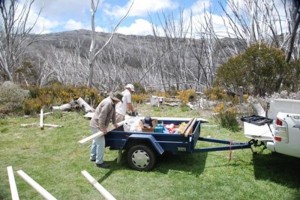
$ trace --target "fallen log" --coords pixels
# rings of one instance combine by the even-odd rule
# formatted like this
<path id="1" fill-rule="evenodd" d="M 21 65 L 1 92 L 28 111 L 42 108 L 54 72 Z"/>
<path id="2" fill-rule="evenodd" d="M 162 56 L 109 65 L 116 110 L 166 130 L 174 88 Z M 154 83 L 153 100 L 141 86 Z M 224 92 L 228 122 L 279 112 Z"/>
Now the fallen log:
<path id="1" fill-rule="evenodd" d="M 89 112 L 93 112 L 96 110 L 93 108 L 80 97 L 81 98 L 79 98 L 75 101 L 78 103 L 81 108 L 83 108 L 86 113 Z"/>
<path id="2" fill-rule="evenodd" d="M 49 109 L 54 110 L 69 111 L 70 111 L 72 107 L 71 103 L 66 103 L 68 104 L 64 104 L 60 106 L 53 106 Z"/>
<path id="3" fill-rule="evenodd" d="M 181 105 L 178 103 L 169 103 L 165 102 L 162 104 L 173 107 Z"/>
<path id="4" fill-rule="evenodd" d="M 266 117 L 266 112 L 260 103 L 252 103 L 251 105 L 254 110 L 258 116 L 265 117 Z"/>
<path id="5" fill-rule="evenodd" d="M 89 112 L 85 114 L 84 117 L 90 119 L 93 117 L 94 113 L 95 112 Z"/>
<path id="6" fill-rule="evenodd" d="M 172 102 L 179 103 L 182 101 L 180 99 L 172 98 L 164 98 L 164 102 L 168 102 L 171 103 Z"/>

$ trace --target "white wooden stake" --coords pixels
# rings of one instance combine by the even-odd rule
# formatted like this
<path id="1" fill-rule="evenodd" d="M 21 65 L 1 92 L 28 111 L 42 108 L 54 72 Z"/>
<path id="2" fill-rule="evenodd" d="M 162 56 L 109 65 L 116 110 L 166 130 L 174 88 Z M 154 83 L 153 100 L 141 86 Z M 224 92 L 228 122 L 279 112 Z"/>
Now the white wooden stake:
<path id="1" fill-rule="evenodd" d="M 22 170 L 18 170 L 17 173 L 30 185 L 39 193 L 47 200 L 57 200 L 56 198 L 52 196 L 52 195 L 36 182 L 29 176 L 23 171 Z"/>
<path id="2" fill-rule="evenodd" d="M 83 144 L 94 139 L 94 138 L 104 135 L 104 133 L 99 131 L 100 132 L 98 132 L 87 137 L 79 141 L 80 144 Z M 125 120 L 120 122 L 116 125 L 120 126 L 124 124 Z"/>
<path id="3" fill-rule="evenodd" d="M 79 141 L 80 144 L 83 144 L 89 141 L 95 139 L 93 138 L 99 137 L 104 135 L 104 133 L 99 131 L 100 132 L 98 132 L 87 137 Z"/>
<path id="4" fill-rule="evenodd" d="M 116 200 L 101 184 L 96 181 L 98 180 L 95 180 L 86 170 L 84 170 L 80 172 L 83 174 L 81 175 L 85 176 L 86 179 L 100 192 L 105 199 L 110 200 Z"/>
<path id="5" fill-rule="evenodd" d="M 41 109 L 40 114 L 40 127 L 43 131 L 44 128 L 43 119 L 43 109 Z"/>
<path id="6" fill-rule="evenodd" d="M 12 200 L 19 200 L 19 197 L 16 184 L 13 171 L 12 166 L 8 166 L 10 167 L 7 167 L 7 169 L 9 181 L 11 192 Z"/>

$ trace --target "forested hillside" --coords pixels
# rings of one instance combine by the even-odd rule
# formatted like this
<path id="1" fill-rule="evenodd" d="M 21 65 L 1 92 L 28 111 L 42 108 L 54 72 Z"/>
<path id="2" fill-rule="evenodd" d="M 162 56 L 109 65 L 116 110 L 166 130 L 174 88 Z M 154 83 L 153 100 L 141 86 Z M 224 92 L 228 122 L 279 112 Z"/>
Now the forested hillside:
<path id="1" fill-rule="evenodd" d="M 146 89 L 152 88 L 167 91 L 171 89 L 179 90 L 192 88 L 198 91 L 204 88 L 209 88 L 215 84 L 235 93 L 241 85 L 249 93 L 262 96 L 282 90 L 297 91 L 300 85 L 300 65 L 299 52 L 300 42 L 299 31 L 300 17 L 299 10 L 300 6 L 299 1 L 284 1 L 280 4 L 274 1 L 245 0 L 242 7 L 235 1 L 226 1 L 226 5 L 220 5 L 223 15 L 217 18 L 212 18 L 213 13 L 206 12 L 196 18 L 192 17 L 187 19 L 185 15 L 180 15 L 177 20 L 163 13 L 159 14 L 160 22 L 159 26 L 152 25 L 151 36 L 123 35 L 117 34 L 116 29 L 110 33 L 95 32 L 94 26 L 89 30 L 79 30 L 46 34 L 31 34 L 34 26 L 26 26 L 27 16 L 31 10 L 29 5 L 19 17 L 20 23 L 15 20 L 15 12 L 9 12 L 9 9 L 15 11 L 17 7 L 16 0 L 11 0 L 9 8 L 2 2 L 0 11 L 3 19 L 0 34 L 0 83 L 7 80 L 20 84 L 43 86 L 53 82 L 58 82 L 64 85 L 85 85 L 102 90 L 114 90 L 129 82 L 140 85 Z M 92 13 L 97 11 L 96 7 Z"/>
<path id="2" fill-rule="evenodd" d="M 213 44 L 201 39 L 157 37 L 151 36 L 129 36 L 117 34 L 113 37 L 110 43 L 97 58 L 94 79 L 95 85 L 101 89 L 113 89 L 128 82 L 140 83 L 148 87 L 152 87 L 162 89 L 168 89 L 172 87 L 180 89 L 194 88 L 199 89 L 211 85 L 215 71 L 219 64 L 224 62 L 231 54 L 232 48 L 238 45 L 238 40 L 228 39 L 223 39 Z M 22 71 L 23 75 L 19 77 L 19 81 L 24 81 L 25 77 L 27 82 L 39 85 L 45 85 L 52 81 L 56 81 L 66 84 L 79 85 L 86 84 L 89 72 L 87 60 L 91 38 L 91 32 L 87 30 L 74 31 L 41 35 L 32 35 L 30 36 L 34 43 L 30 45 L 23 63 Z M 100 47 L 109 39 L 109 34 L 105 33 L 96 33 L 96 46 Z M 207 62 L 211 56 L 211 63 Z"/>

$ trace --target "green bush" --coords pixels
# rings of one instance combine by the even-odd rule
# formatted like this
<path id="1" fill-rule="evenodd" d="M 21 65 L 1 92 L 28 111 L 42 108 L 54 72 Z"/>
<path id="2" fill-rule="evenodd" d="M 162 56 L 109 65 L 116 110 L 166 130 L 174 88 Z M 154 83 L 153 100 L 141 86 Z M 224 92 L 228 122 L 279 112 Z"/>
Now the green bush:
<path id="1" fill-rule="evenodd" d="M 132 101 L 136 103 L 143 103 L 144 102 L 149 98 L 148 95 L 140 93 L 134 93 L 132 96 Z"/>
<path id="2" fill-rule="evenodd" d="M 35 114 L 40 112 L 40 111 L 43 106 L 43 105 L 42 101 L 38 98 L 28 98 L 24 100 L 23 107 L 23 111 L 25 115 Z"/>
<path id="3" fill-rule="evenodd" d="M 217 87 L 213 87 L 208 89 L 204 91 L 204 93 L 208 99 L 215 101 L 220 100 L 226 100 L 227 98 L 227 96 L 225 92 L 224 93 L 224 88 L 216 86 Z"/>
<path id="4" fill-rule="evenodd" d="M 244 92 L 249 93 L 255 95 L 263 96 L 277 92 L 286 85 L 284 81 L 291 76 L 295 76 L 295 72 L 291 70 L 291 66 L 286 63 L 285 58 L 284 52 L 279 49 L 270 47 L 265 44 L 254 44 L 247 49 L 244 53 L 231 58 L 225 63 L 218 68 L 217 71 L 214 84 L 220 86 L 221 86 L 234 92 L 238 92 L 239 87 L 243 85 Z"/>
<path id="5" fill-rule="evenodd" d="M 135 92 L 138 93 L 142 93 L 142 94 L 146 93 L 146 91 L 144 87 L 144 85 L 143 87 L 141 83 L 135 83 L 133 84 L 135 88 Z"/>
<path id="6" fill-rule="evenodd" d="M 196 97 L 196 91 L 193 89 L 189 89 L 187 90 L 178 91 L 177 94 L 177 98 L 179 99 L 185 104 L 191 101 L 193 101 Z"/>
<path id="7" fill-rule="evenodd" d="M 236 132 L 240 130 L 239 124 L 236 118 L 237 118 L 237 114 L 234 112 L 229 111 L 225 111 L 225 112 L 219 114 L 220 122 L 221 127 L 228 129 L 234 132 Z"/>
<path id="8" fill-rule="evenodd" d="M 28 91 L 23 89 L 15 84 L 11 82 L 7 81 L 8 82 L 4 82 L 0 87 L 0 113 L 7 114 L 13 113 L 18 113 L 22 111 L 23 102 L 25 98 L 29 95 L 29 92 Z"/>
<path id="9" fill-rule="evenodd" d="M 237 112 L 235 108 L 230 106 L 228 107 L 223 104 L 225 103 L 219 103 L 214 109 L 215 114 L 214 116 L 216 120 L 221 127 L 228 129 L 234 132 L 236 132 L 240 130 L 239 124 L 237 120 Z"/>
<path id="10" fill-rule="evenodd" d="M 76 87 L 72 86 L 65 86 L 61 84 L 57 83 L 52 84 L 42 88 L 35 87 L 35 86 L 29 88 L 29 96 L 24 102 L 23 106 L 23 110 L 25 114 L 34 114 L 40 112 L 41 107 L 49 108 L 54 105 L 61 105 L 66 103 L 70 103 L 72 100 L 76 100 L 80 97 L 86 101 L 90 105 L 95 108 L 101 101 L 104 97 L 100 96 L 98 90 L 94 88 L 90 88 L 83 86 Z"/>

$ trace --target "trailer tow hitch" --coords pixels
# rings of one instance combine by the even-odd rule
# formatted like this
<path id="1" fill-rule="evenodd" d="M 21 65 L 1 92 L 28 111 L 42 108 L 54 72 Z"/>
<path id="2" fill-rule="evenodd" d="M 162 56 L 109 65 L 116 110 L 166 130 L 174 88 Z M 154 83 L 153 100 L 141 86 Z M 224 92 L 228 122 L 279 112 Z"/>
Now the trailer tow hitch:
<path id="1" fill-rule="evenodd" d="M 263 147 L 260 151 L 260 153 L 267 148 L 266 147 L 266 146 L 264 142 L 262 141 L 257 140 L 253 139 L 252 139 L 248 142 L 251 148 L 250 148 L 253 154 L 257 154 L 258 152 L 254 150 L 256 147 L 260 147 L 263 146 Z"/>

